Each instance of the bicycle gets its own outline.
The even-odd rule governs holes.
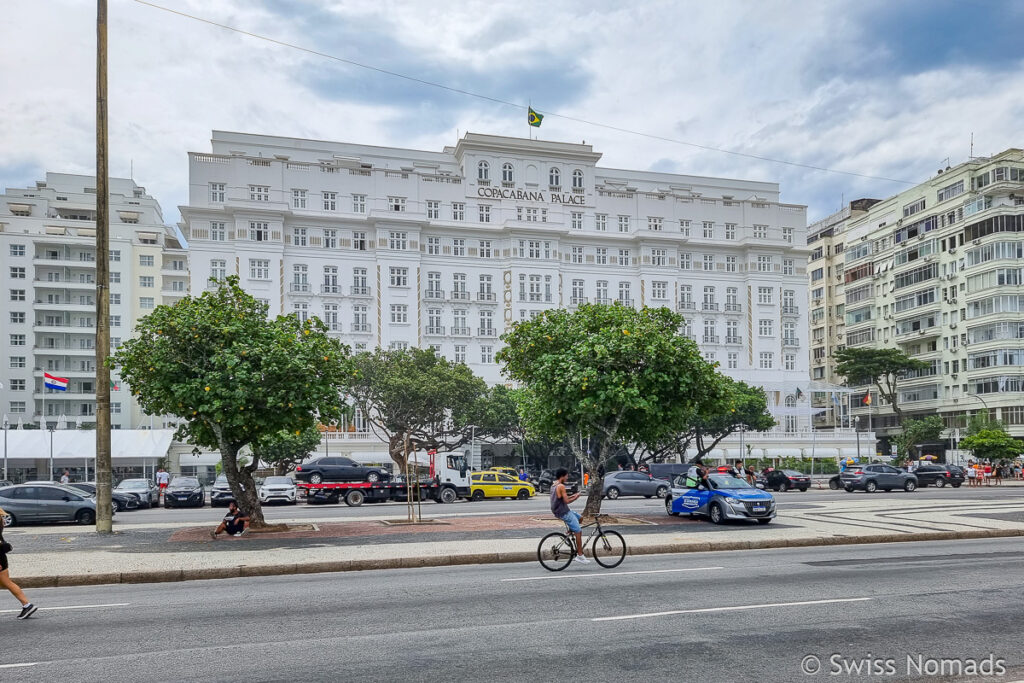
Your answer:
[[[624,559],[626,552],[626,545],[623,537],[617,531],[601,529],[600,518],[608,515],[597,515],[594,521],[581,527],[583,529],[595,527],[588,538],[582,543],[584,548],[592,542],[592,557],[603,568],[616,568]],[[573,533],[552,532],[543,537],[538,546],[537,555],[541,565],[550,571],[559,571],[565,569],[577,554]],[[569,531],[568,524],[565,531]]]

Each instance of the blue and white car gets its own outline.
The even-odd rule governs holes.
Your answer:
[[[707,516],[712,523],[719,524],[726,520],[756,520],[761,524],[769,524],[776,515],[776,501],[770,493],[753,487],[744,480],[725,474],[710,474],[708,478],[712,487],[709,491],[702,486],[691,488],[686,487],[686,475],[681,475],[676,478],[670,493],[665,499],[666,511],[669,515],[676,516],[683,514]]]

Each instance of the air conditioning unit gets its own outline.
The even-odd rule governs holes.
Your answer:
[[[952,372],[951,377],[955,379],[958,378],[958,373],[953,373]]]
[[[954,322],[950,324],[950,329],[956,329],[957,327],[957,323]]]
[[[972,242],[973,245],[977,245],[981,243],[981,239],[979,238],[975,239]]]
[[[920,241],[924,239],[925,235],[924,233],[917,235],[917,239]]]
[[[922,336],[925,334],[925,330],[918,330],[918,334]]]
[[[948,249],[948,253],[950,254],[954,254],[956,253],[956,249],[955,247],[951,247]]]
[[[892,320],[894,315],[888,314],[884,316],[885,321],[886,320]]]

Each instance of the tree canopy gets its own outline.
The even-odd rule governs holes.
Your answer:
[[[718,409],[710,412],[698,413],[691,418],[689,430],[699,455],[704,457],[726,437],[742,428],[748,431],[766,431],[775,426],[776,422],[773,416],[768,412],[766,395],[762,388],[751,386],[741,381],[722,376],[721,381],[727,391],[724,409]]]
[[[453,450],[470,440],[469,417],[487,391],[487,385],[464,364],[451,362],[428,349],[411,348],[403,350],[378,350],[361,353],[353,357],[353,368],[347,390],[352,401],[361,411],[374,433],[388,443],[390,458],[404,471],[406,464],[406,438],[409,445],[409,452],[422,449]]]
[[[833,357],[836,361],[836,372],[846,377],[848,384],[852,386],[865,385],[874,385],[880,394],[893,409],[899,423],[903,423],[903,414],[899,405],[897,392],[899,381],[912,372],[926,369],[930,367],[928,363],[912,358],[897,348],[866,348],[848,347],[835,352]]]
[[[506,346],[497,354],[505,375],[520,383],[523,391],[515,397],[529,434],[567,442],[591,474],[591,487],[584,514],[592,515],[599,512],[603,485],[596,466],[607,460],[617,443],[657,438],[685,429],[688,416],[694,412],[710,412],[723,406],[726,393],[714,366],[703,359],[695,343],[680,333],[682,317],[664,308],[637,310],[619,305],[584,305],[573,311],[563,309],[549,310],[534,319],[517,322],[502,338]],[[581,437],[594,436],[601,445],[598,453],[585,453],[580,446]]]
[[[983,429],[974,434],[963,439],[960,443],[960,448],[971,450],[976,458],[995,462],[1015,459],[1024,453],[1024,442],[1014,438],[1003,429]]]
[[[897,447],[897,457],[911,459],[915,456],[912,451],[915,444],[942,441],[941,434],[945,427],[943,419],[937,415],[930,415],[922,418],[908,419],[903,423],[901,433],[892,438]]]
[[[134,337],[124,342],[108,361],[117,369],[147,414],[176,416],[179,420],[176,439],[220,451],[223,471],[240,506],[258,527],[264,523],[252,475],[259,459],[240,467],[237,453],[244,447],[282,432],[306,429],[316,413],[327,420],[341,414],[341,394],[349,367],[346,347],[326,334],[326,326],[316,317],[302,322],[294,314],[267,319],[268,308],[243,290],[234,275],[198,297],[185,297],[172,306],[160,306],[137,323]]]

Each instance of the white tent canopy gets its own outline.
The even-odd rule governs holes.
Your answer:
[[[157,459],[166,457],[175,430],[112,430],[111,435],[111,452],[113,460],[141,459]],[[96,453],[96,432],[92,430],[56,430],[52,432],[53,459],[93,459]],[[44,459],[50,457],[50,444],[51,432],[47,430],[24,430],[9,430],[7,436],[7,455],[9,459]]]

